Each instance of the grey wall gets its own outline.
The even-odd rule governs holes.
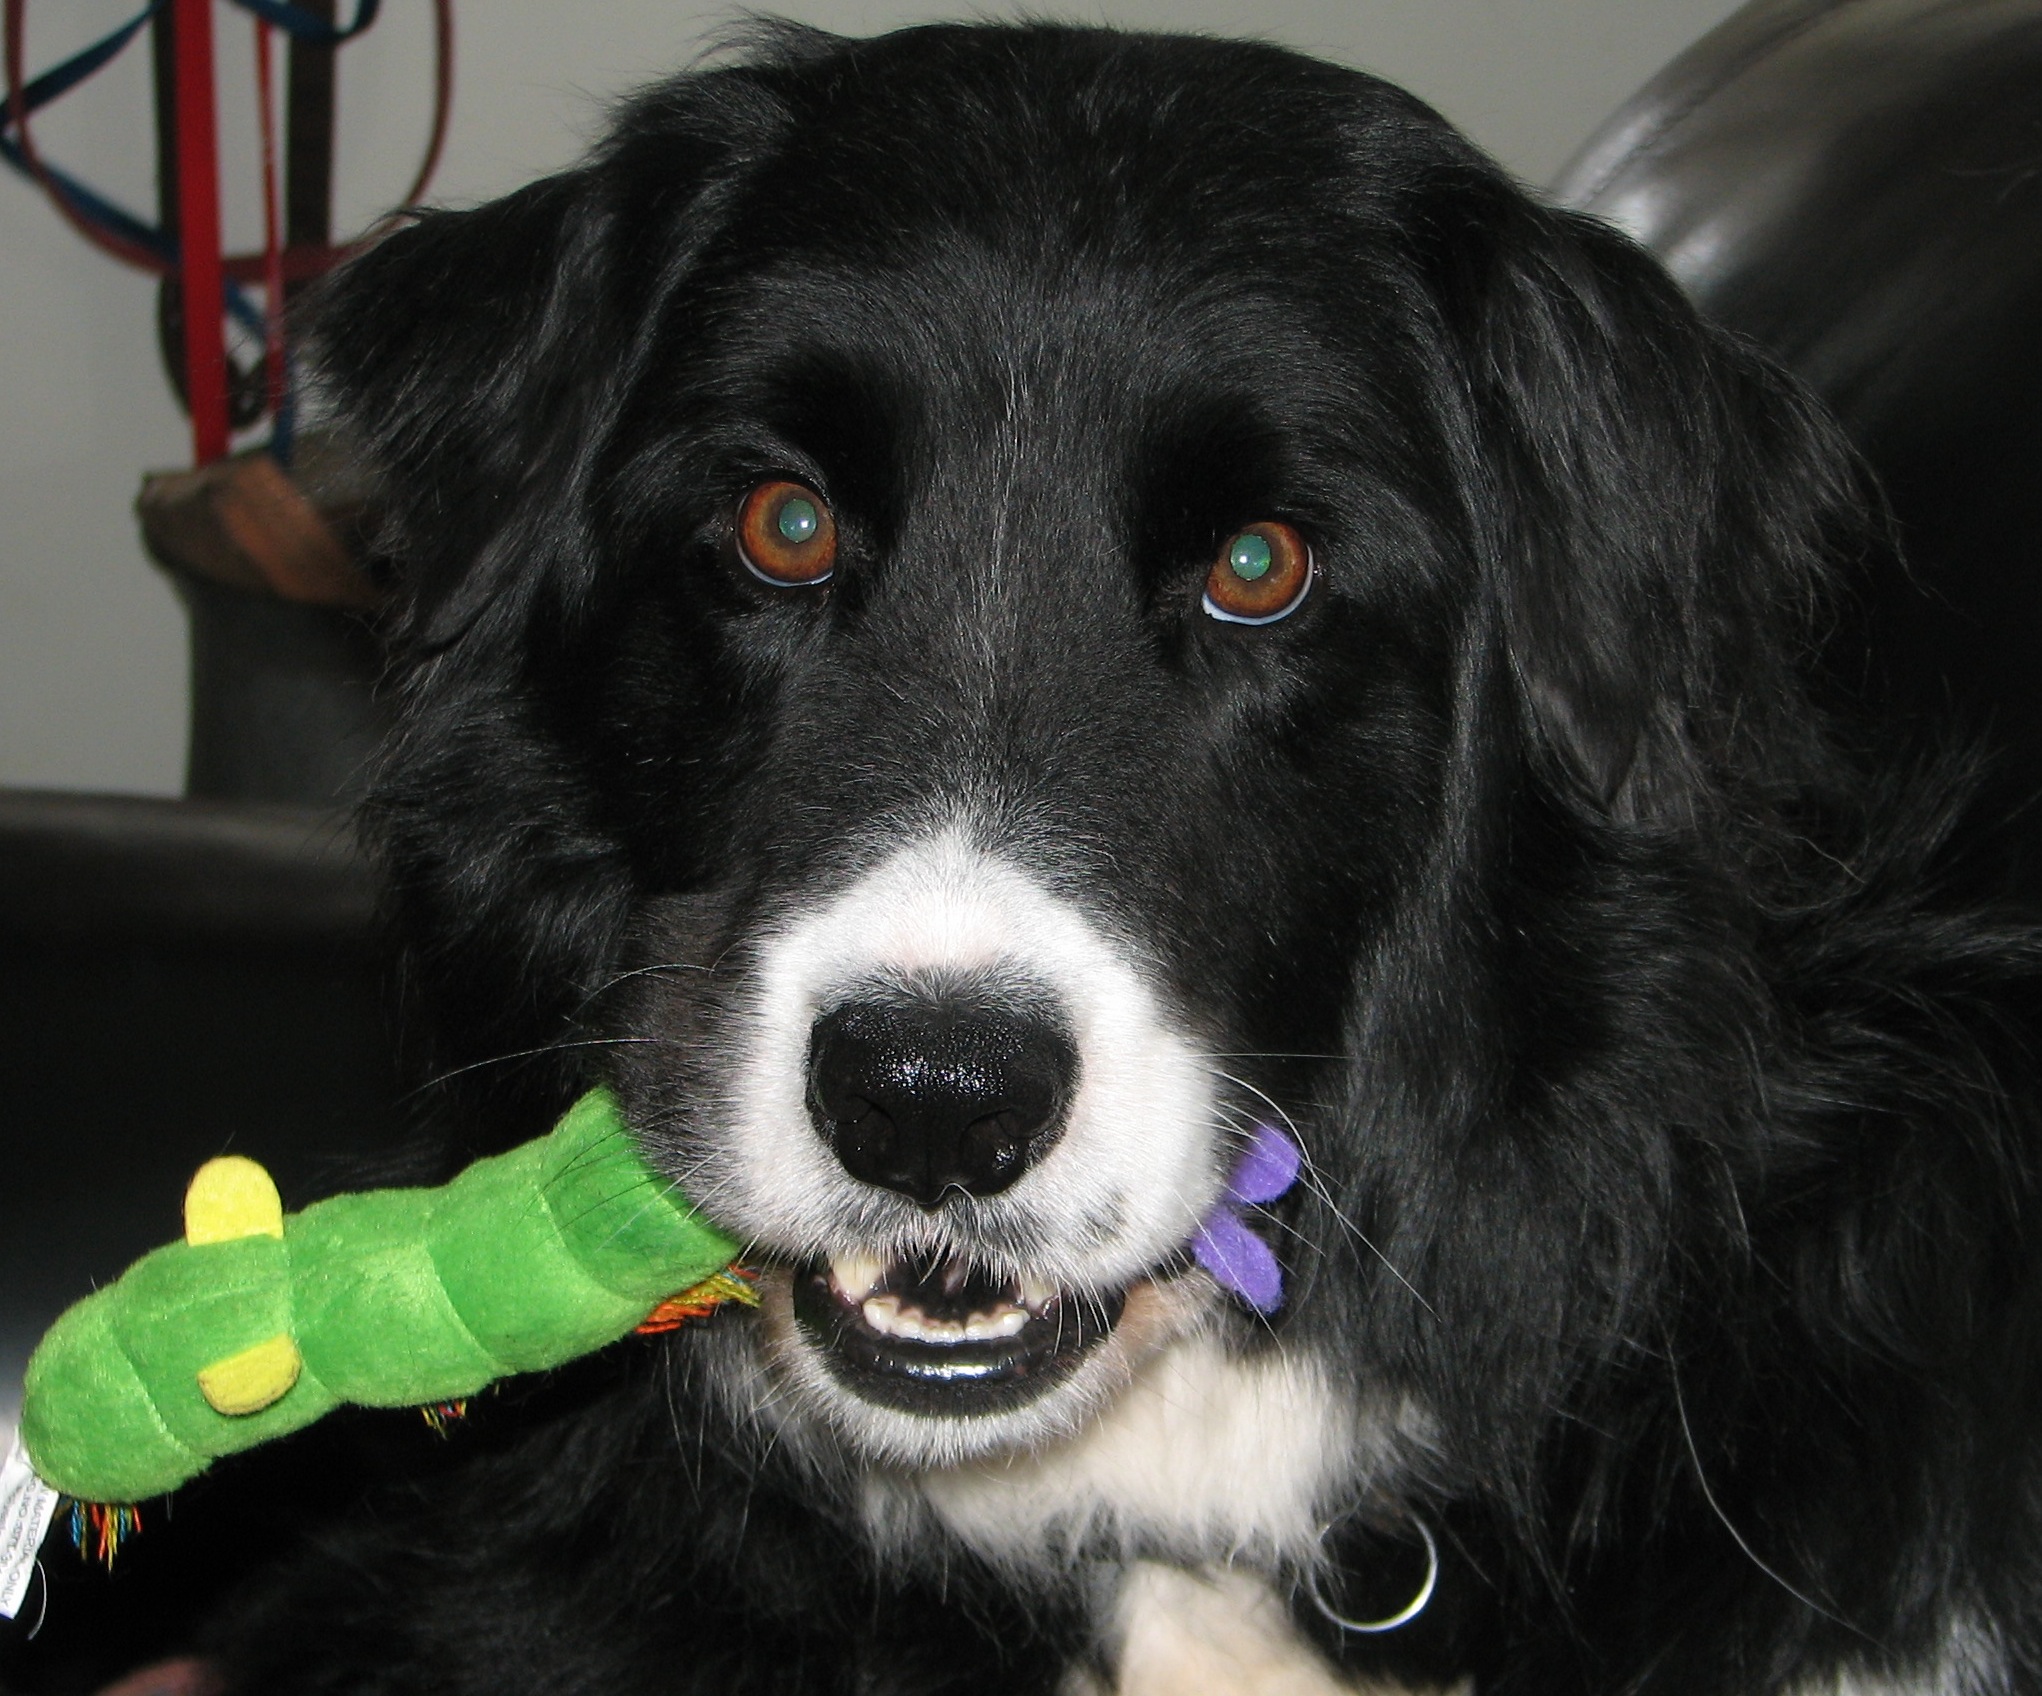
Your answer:
[[[142,470],[180,464],[189,446],[155,361],[152,284],[88,249],[11,173],[0,181],[0,783],[175,793],[182,781],[185,698],[183,616],[136,546],[129,508]],[[1607,112],[1666,59],[1733,9],[1727,0],[1176,0],[1100,0],[1086,7],[1038,6],[1038,12],[1150,27],[1256,34],[1392,76],[1434,103],[1529,182],[1545,181]],[[608,96],[683,60],[729,10],[678,0],[468,0],[460,8],[455,122],[435,197],[455,203],[494,195],[571,159],[591,134]],[[343,54],[339,216],[343,230],[365,224],[403,191],[425,127],[428,25],[422,0],[389,0],[381,23]],[[36,126],[45,151],[137,210],[153,208],[146,46],[140,45]],[[253,247],[258,234],[248,21],[217,9],[229,243]],[[134,0],[70,0],[29,8],[32,71],[114,26]],[[776,10],[856,34],[964,9],[943,0],[785,0]]]

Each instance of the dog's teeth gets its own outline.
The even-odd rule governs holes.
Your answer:
[[[925,1319],[919,1309],[905,1308],[897,1296],[881,1295],[869,1298],[862,1304],[861,1313],[867,1325],[881,1334],[913,1340],[921,1340],[925,1333]]]
[[[1036,1276],[1031,1275],[1023,1277],[1020,1283],[1019,1294],[1020,1305],[1032,1313],[1039,1313],[1053,1301],[1057,1293],[1053,1286]]]
[[[1031,1310],[1011,1297],[996,1301],[991,1308],[971,1311],[963,1320],[941,1316],[900,1295],[875,1291],[886,1269],[880,1262],[847,1257],[832,1262],[832,1280],[840,1292],[855,1291],[861,1281],[870,1290],[857,1305],[866,1325],[877,1334],[942,1346],[1015,1337],[1031,1320]],[[1023,1284],[1023,1296],[1045,1306],[1055,1299],[1055,1289],[1039,1280]]]
[[[974,1311],[963,1321],[937,1316],[892,1294],[869,1296],[859,1308],[867,1326],[881,1335],[944,1346],[970,1341],[993,1341],[1017,1335],[1031,1319],[1026,1309],[1004,1302],[991,1311]]]
[[[884,1277],[886,1266],[880,1258],[871,1254],[857,1253],[833,1257],[831,1263],[831,1279],[836,1291],[843,1299],[853,1302],[861,1302],[875,1291]]]

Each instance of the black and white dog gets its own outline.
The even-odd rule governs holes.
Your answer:
[[[465,1070],[467,1121],[508,1143],[605,1078],[659,1166],[751,1246],[764,1305],[618,1350],[446,1495],[338,1544],[259,1610],[229,1653],[246,1691],[1311,1693],[1401,1683],[1500,1692],[1988,1692],[2042,1689],[2042,1411],[2032,938],[1971,909],[1942,782],[1867,775],[1807,681],[1830,584],[1878,550],[1857,474],[1817,406],[1755,353],[1700,322],[1650,261],[1608,228],[1534,203],[1419,103],[1368,77],[1256,45],[1033,26],[926,28],[857,43],[783,27],[636,100],[586,166],[474,211],[425,217],[346,269],[323,307],[326,377],[383,474],[409,603],[407,713],[377,815],[435,1064]]]

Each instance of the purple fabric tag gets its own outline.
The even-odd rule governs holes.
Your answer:
[[[1303,1155],[1294,1140],[1278,1126],[1259,1123],[1249,1144],[1238,1159],[1227,1188],[1192,1240],[1193,1257],[1218,1283],[1264,1315],[1277,1311],[1283,1300],[1281,1268],[1271,1248],[1248,1226],[1242,1208],[1272,1201],[1290,1191],[1300,1171]]]
[[[1272,1201],[1287,1193],[1298,1177],[1302,1162],[1301,1149],[1288,1133],[1278,1127],[1265,1123],[1257,1125],[1250,1143],[1239,1158],[1227,1189],[1227,1199],[1237,1204],[1259,1204]]]

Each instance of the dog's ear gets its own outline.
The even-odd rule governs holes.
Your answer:
[[[579,171],[547,180],[475,210],[428,212],[384,238],[331,277],[316,297],[309,317],[323,397],[375,474],[383,545],[395,563],[417,636],[429,642],[466,622],[490,590],[526,484],[555,475],[581,405],[588,362],[586,276],[599,234],[587,175]]]
[[[1472,479],[1495,616],[1526,724],[1582,795],[1619,816],[1654,819],[1683,813],[1726,772],[1799,743],[1803,708],[1796,681],[1830,558],[1866,547],[1863,493],[1855,464],[1820,405],[1753,349],[1703,322],[1649,255],[1600,222],[1533,205],[1499,184],[1487,215],[1463,225],[1445,294],[1466,351]]]
[[[329,277],[306,314],[321,391],[337,421],[359,446],[377,480],[384,544],[399,573],[413,640],[429,648],[452,638],[514,583],[528,587],[574,566],[589,469],[637,369],[662,303],[687,274],[712,223],[701,204],[784,117],[784,108],[756,70],[735,67],[684,76],[649,90],[623,111],[609,141],[589,163],[472,210],[423,213]]]

